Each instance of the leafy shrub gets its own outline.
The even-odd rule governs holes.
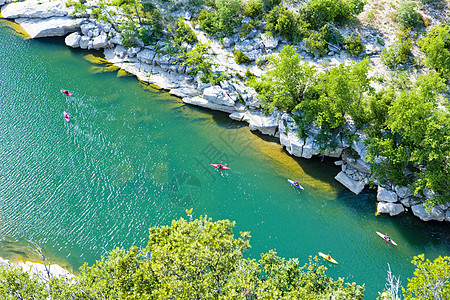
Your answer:
[[[354,19],[358,14],[362,12],[365,4],[365,0],[348,0],[350,1],[342,0],[312,0],[302,6],[299,12],[302,19],[309,23],[312,27],[317,29],[329,22],[333,22],[339,24],[344,24]]]
[[[193,44],[197,42],[198,41],[196,35],[193,30],[189,27],[189,25],[184,22],[183,18],[179,18],[177,24],[176,35],[175,42],[180,45],[184,42],[188,43],[189,44]]]
[[[243,14],[245,16],[253,18],[257,18],[263,14],[263,4],[261,0],[249,0],[244,6]]]
[[[214,10],[210,12],[205,10],[201,10],[203,11],[200,11],[198,16],[198,20],[200,24],[200,28],[204,31],[209,34],[214,34],[219,31],[218,24],[218,19]]]
[[[411,49],[412,41],[409,35],[409,31],[400,31],[397,36],[397,41],[387,50],[384,48],[381,53],[381,59],[384,64],[389,67],[393,68],[399,64],[405,63],[409,61],[412,57]]]
[[[353,36],[353,34],[350,36],[348,36],[344,38],[344,47],[345,51],[349,53],[351,55],[355,56],[359,55],[363,50],[364,52],[365,47],[364,43],[361,40],[361,36],[358,34],[357,36]]]
[[[240,24],[242,19],[240,15],[241,5],[241,0],[216,0],[217,13],[219,24],[219,28],[220,32],[227,34],[232,33],[233,29]]]
[[[297,41],[300,37],[300,33],[297,27],[297,21],[295,15],[285,7],[277,6],[270,11],[266,17],[266,24],[265,29],[273,34],[276,33],[282,37],[290,41]]]
[[[248,69],[250,68],[247,68],[245,74],[246,77],[251,78],[249,77],[254,77],[255,75]]]
[[[245,55],[241,50],[237,50],[239,51],[236,51],[234,55],[235,55],[234,59],[237,64],[246,64],[250,62],[250,60],[247,55]]]
[[[281,3],[281,0],[261,0],[263,1],[263,5],[264,11],[268,12],[269,11],[273,9],[273,8]]]
[[[307,52],[315,56],[323,56],[327,53],[328,47],[327,41],[329,37],[329,31],[327,25],[323,26],[319,31],[314,31],[310,34],[308,38],[305,39],[305,46],[307,50]]]
[[[428,34],[419,40],[418,44],[425,53],[426,54],[425,63],[428,66],[434,69],[448,79],[450,76],[450,41],[449,37],[450,31],[450,25],[441,25],[439,26],[434,26]]]
[[[184,53],[177,58],[182,61],[181,66],[185,66],[189,69],[188,73],[192,76],[196,76],[198,72],[202,72],[204,78],[206,78],[213,75],[212,74],[211,59],[205,57],[209,49],[209,45],[203,44],[197,44],[192,50]]]
[[[415,10],[417,3],[413,1],[402,1],[400,4],[400,8],[396,16],[396,20],[403,29],[413,28],[418,26],[422,23],[420,22],[421,18],[420,14]]]

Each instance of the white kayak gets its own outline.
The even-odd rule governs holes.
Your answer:
[[[377,231],[376,233],[387,242],[392,244],[396,246],[399,246],[391,239],[389,239],[391,238]]]
[[[304,189],[300,184],[296,184],[296,182],[294,180],[288,179],[288,182],[295,187],[299,189],[304,190]]]

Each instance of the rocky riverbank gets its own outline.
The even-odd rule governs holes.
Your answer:
[[[74,275],[60,266],[56,264],[52,264],[46,265],[39,263],[28,261],[15,263],[0,257],[0,264],[4,267],[9,268],[7,267],[14,268],[21,267],[24,272],[28,273],[33,276],[37,276],[37,277],[45,282],[49,281],[50,278],[56,276],[62,276],[66,278],[71,278],[75,277]]]
[[[203,83],[198,74],[195,78],[189,75],[189,66],[178,63],[176,54],[169,54],[162,50],[168,45],[163,41],[147,44],[136,38],[138,46],[131,48],[124,47],[122,37],[111,24],[89,18],[89,14],[76,13],[73,6],[67,6],[65,1],[41,1],[31,0],[20,2],[12,2],[8,0],[0,0],[2,16],[19,24],[33,38],[57,36],[65,36],[65,44],[74,48],[103,51],[105,58],[116,66],[138,77],[141,81],[157,85],[171,94],[181,98],[184,103],[203,107],[227,113],[231,119],[248,123],[250,130],[257,130],[264,134],[276,137],[291,155],[308,159],[317,155],[322,155],[316,139],[320,130],[312,125],[309,129],[309,135],[305,138],[298,137],[297,132],[298,127],[292,115],[276,110],[269,115],[260,107],[255,91],[238,78],[244,76],[247,70],[259,77],[263,72],[254,61],[278,53],[288,43],[277,37],[271,37],[257,30],[252,30],[245,36],[233,35],[219,41],[208,37],[189,22],[192,14],[188,11],[179,11],[175,13],[183,17],[194,30],[198,40],[202,43],[209,43],[211,50],[209,56],[213,63],[213,71],[233,73],[239,75],[231,80],[225,80],[216,85]],[[366,136],[364,132],[356,129],[350,119],[347,125],[349,131],[360,138],[350,141],[344,136],[337,136],[340,143],[334,151],[324,154],[339,160],[335,163],[342,166],[342,171],[334,178],[354,193],[359,194],[369,183],[371,179],[376,185],[377,179],[371,177],[370,166],[365,162],[366,150],[364,143]],[[378,185],[377,201],[377,212],[394,216],[411,209],[413,214],[425,221],[433,220],[450,222],[450,204],[436,206],[428,214],[420,200],[412,196],[409,187]],[[295,45],[298,53],[305,57],[304,61],[308,61],[321,70],[349,60],[347,54],[339,48],[330,45],[328,57],[320,59],[316,59],[305,52],[303,44]],[[368,31],[365,36],[366,54],[375,66],[378,62],[378,57],[381,47],[376,37]],[[253,62],[245,67],[234,62],[233,50],[241,50]],[[96,1],[86,2],[87,12],[97,6]],[[351,156],[347,153],[358,153]],[[187,50],[192,46],[186,45]],[[381,69],[376,70],[382,73]]]

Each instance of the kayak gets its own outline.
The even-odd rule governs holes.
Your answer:
[[[326,260],[332,263],[337,264],[338,264],[338,262],[332,258],[331,257],[329,258],[327,257],[329,256],[321,252],[318,252],[319,256],[320,256]]]
[[[63,115],[64,117],[67,122],[71,121],[70,120],[69,116],[64,110]]]
[[[397,246],[397,242],[396,244],[392,239],[388,239],[387,236],[379,232],[376,232],[377,234],[387,242],[392,244],[396,246]]]
[[[231,168],[221,165],[220,167],[219,164],[212,164],[210,165],[218,169],[228,170]]]
[[[66,90],[62,89],[61,88],[61,92],[66,95],[68,96],[72,96],[72,93]]]
[[[288,179],[288,182],[295,187],[299,189],[304,190],[304,189],[300,184],[296,185],[294,180]]]

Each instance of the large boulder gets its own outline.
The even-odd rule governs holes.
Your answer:
[[[75,48],[79,47],[80,45],[81,36],[78,32],[74,32],[65,37],[65,44],[70,47]]]
[[[101,34],[94,38],[93,41],[93,48],[97,50],[106,47],[108,44],[107,36],[106,33],[102,32],[101,33]]]
[[[147,49],[143,49],[143,50],[137,53],[136,58],[145,63],[152,64],[156,54],[154,51]]]
[[[297,157],[302,157],[303,151],[303,147],[305,143],[305,141],[296,135],[294,132],[290,131],[286,133],[284,130],[280,130],[280,144],[284,146],[286,146],[286,151],[290,154]]]
[[[249,41],[246,40],[242,42],[235,45],[235,51],[241,50],[243,52],[248,52],[253,50],[253,45],[250,44]]]
[[[406,198],[412,195],[410,188],[405,186],[395,186],[395,191],[399,198]]]
[[[182,99],[184,103],[207,108],[214,110],[221,111],[229,113],[233,113],[237,111],[237,109],[233,106],[226,106],[211,102],[201,97],[196,96],[194,97],[186,97]]]
[[[64,1],[53,1],[29,0],[26,1],[10,3],[2,7],[1,12],[3,18],[11,19],[26,18],[35,18],[42,19],[54,17],[61,17],[69,15],[74,9],[66,7]]]
[[[89,37],[87,36],[82,36],[79,42],[79,45],[81,49],[88,49],[89,45],[90,40],[91,41]]]
[[[73,19],[69,17],[52,17],[54,18],[42,19],[38,19],[22,18],[16,19],[16,23],[22,26],[27,33],[32,38],[50,37],[57,36],[64,36],[72,32],[79,30],[80,26],[84,19]]]
[[[277,131],[278,127],[278,121],[275,117],[271,116],[265,116],[262,112],[258,112],[246,111],[242,119],[244,121],[248,122],[249,124],[249,129],[252,130],[259,130],[261,133],[269,135],[274,136]]]
[[[421,220],[426,221],[435,220],[439,221],[443,221],[446,217],[446,215],[444,211],[438,207],[436,207],[436,206],[432,208],[429,214],[427,213],[423,204],[412,205],[411,207],[413,214],[421,219]]]
[[[380,201],[385,202],[389,202],[393,203],[398,201],[398,199],[397,194],[393,191],[387,189],[380,186],[378,186],[377,196],[377,200]]]
[[[266,49],[273,49],[277,47],[279,42],[279,40],[277,37],[265,34],[261,34],[261,39]]]
[[[336,180],[342,184],[352,192],[357,195],[363,190],[365,186],[365,182],[363,181],[357,181],[353,180],[342,171],[335,176]]]
[[[229,106],[233,106],[234,108],[235,103],[224,91],[220,86],[216,85],[204,89],[202,97],[206,100],[220,105]]]
[[[317,136],[308,136],[305,140],[305,144],[303,145],[302,156],[304,158],[310,159],[314,155],[316,155],[320,153],[320,147],[315,143],[316,137]]]
[[[394,216],[404,212],[404,208],[402,204],[396,203],[382,202],[378,202],[377,207],[377,213],[379,214],[383,213],[385,214],[389,214],[390,216]]]

